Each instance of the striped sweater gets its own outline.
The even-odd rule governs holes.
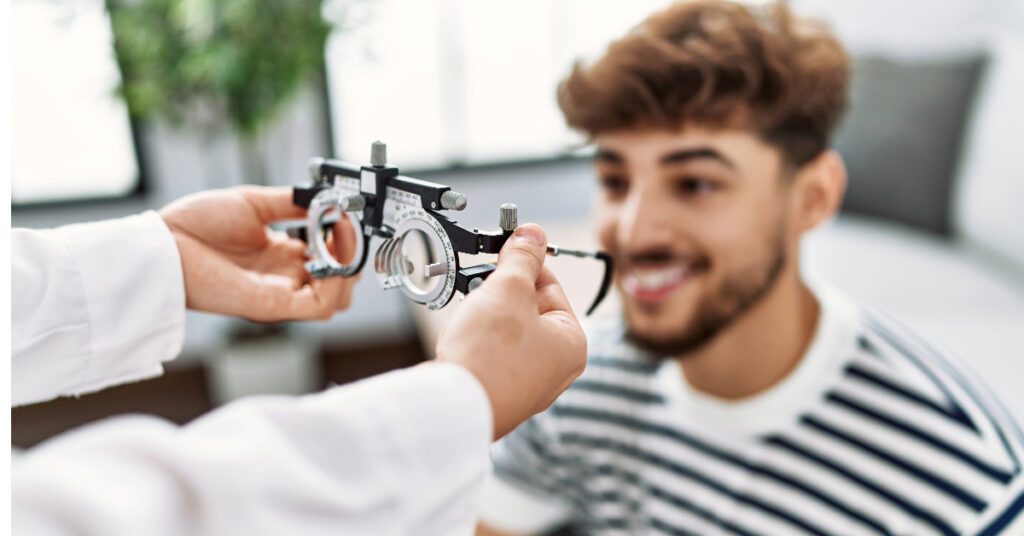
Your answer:
[[[749,399],[728,403],[689,389],[675,360],[657,360],[624,342],[621,321],[611,318],[589,328],[590,358],[586,372],[549,410],[526,423],[493,447],[494,475],[485,494],[481,514],[483,523],[512,532],[533,532],[568,523],[580,534],[757,535],[883,535],[1024,534],[1024,478],[1021,474],[1024,442],[1019,420],[962,364],[883,314],[857,305],[835,291],[817,292],[823,310],[812,344],[798,366],[781,383]]]

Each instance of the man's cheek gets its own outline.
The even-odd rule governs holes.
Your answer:
[[[700,248],[708,260],[712,271],[727,270],[738,263],[742,264],[746,258],[759,254],[764,248],[764,235],[770,232],[771,225],[752,222],[740,215],[729,218],[716,219],[714,223],[702,227],[699,233],[702,238]]]
[[[620,248],[616,238],[618,230],[617,220],[606,216],[597,220],[597,236],[601,249],[615,256]]]

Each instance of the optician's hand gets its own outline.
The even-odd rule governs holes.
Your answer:
[[[480,287],[469,294],[439,338],[437,345],[437,359],[462,365],[475,375],[488,394],[494,416],[494,439],[504,435],[533,415],[547,408],[582,372],[586,363],[586,339],[562,289],[552,273],[543,264],[546,253],[546,235],[539,226],[529,224],[520,227],[502,249],[497,268]]]
[[[257,321],[328,319],[337,311],[348,308],[356,277],[312,279],[304,267],[306,244],[267,227],[270,222],[305,217],[305,210],[292,204],[290,187],[246,187],[197,193],[174,202],[160,210],[160,214],[175,238],[180,254],[185,284],[186,306],[190,309],[242,317]],[[350,261],[355,249],[355,233],[347,218],[342,218],[335,228],[327,247],[343,264]]]

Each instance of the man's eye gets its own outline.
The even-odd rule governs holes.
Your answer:
[[[680,193],[687,195],[697,195],[709,193],[719,188],[716,182],[704,179],[691,177],[681,179],[676,182],[677,188]]]
[[[600,178],[601,187],[608,193],[614,195],[621,195],[625,194],[629,186],[628,182],[624,177],[613,175],[607,175]]]

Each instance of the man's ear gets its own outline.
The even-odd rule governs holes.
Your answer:
[[[795,179],[797,187],[797,209],[796,222],[800,232],[809,231],[835,215],[838,211],[846,189],[847,177],[845,166],[840,155],[835,150],[826,150],[798,170]]]

